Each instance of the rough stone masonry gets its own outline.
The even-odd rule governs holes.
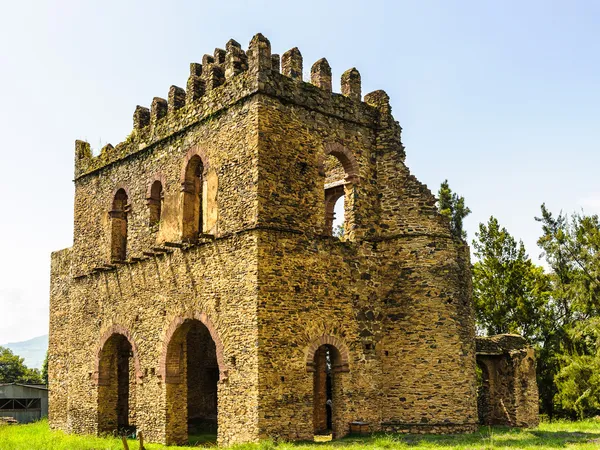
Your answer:
[[[474,324],[467,244],[452,237],[447,221],[437,213],[434,196],[407,169],[400,125],[392,117],[388,95],[380,90],[362,96],[360,73],[352,68],[341,76],[341,94],[333,93],[331,68],[325,58],[316,62],[304,82],[302,54],[295,48],[277,56],[264,36],[256,34],[245,51],[233,40],[191,65],[186,90],[172,85],[166,99],[154,97],[150,108],[136,107],[133,130],[126,140],[93,156],[88,142],[75,142],[75,211],[73,247],[52,253],[49,362],[51,427],[75,433],[106,433],[137,429],[150,441],[180,444],[187,442],[189,433],[216,432],[222,445],[270,437],[300,440],[331,429],[336,438],[348,434],[351,422],[362,422],[370,431],[463,432],[475,430],[478,422]],[[344,225],[342,235],[333,235],[334,204],[344,199]]]

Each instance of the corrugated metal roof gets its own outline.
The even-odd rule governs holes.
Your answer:
[[[48,387],[45,385],[40,385],[36,384],[36,385],[31,384],[15,383],[0,383],[0,387],[5,386],[9,386],[13,385],[18,386],[35,389],[44,390],[48,391]]]

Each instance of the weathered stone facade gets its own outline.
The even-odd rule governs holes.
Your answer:
[[[539,423],[539,400],[536,376],[534,351],[523,337],[518,335],[503,334],[494,336],[476,338],[476,359],[481,372],[481,378],[478,390],[478,411],[480,423],[484,425],[504,425],[520,427],[536,427]]]
[[[398,123],[392,118],[388,95],[378,90],[362,97],[359,72],[353,68],[342,75],[342,94],[331,93],[331,70],[325,58],[312,65],[310,83],[302,81],[302,56],[297,48],[274,56],[267,39],[256,34],[246,52],[233,40],[192,66],[186,90],[172,86],[167,99],[154,98],[151,109],[137,107],[131,136],[115,147],[107,146],[95,158],[86,142],[75,143],[75,218],[73,247],[52,254],[49,373],[51,426],[75,433],[94,433],[136,426],[150,441],[185,443],[193,418],[199,427],[218,427],[219,444],[253,441],[267,436],[306,440],[331,426],[336,437],[345,435],[352,421],[367,422],[372,431],[459,432],[475,430],[477,423],[475,348],[468,247],[451,236],[448,224],[436,211],[434,195],[408,171]],[[345,225],[343,237],[332,237],[333,203],[343,195],[345,204]]]

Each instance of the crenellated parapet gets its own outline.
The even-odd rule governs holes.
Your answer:
[[[260,33],[251,39],[247,50],[243,50],[240,44],[232,39],[227,42],[224,49],[216,48],[212,55],[204,54],[200,63],[192,62],[185,89],[174,85],[170,87],[166,98],[154,97],[149,107],[137,106],[133,115],[133,130],[126,140],[113,147],[107,147],[95,158],[88,144],[81,141],[76,142],[75,178],[94,172],[127,156],[148,149],[156,143],[212,116],[247,98],[260,93],[281,98],[286,101],[366,126],[381,128],[389,127],[394,129],[393,136],[399,138],[400,129],[398,124],[392,119],[388,96],[381,90],[366,95],[362,101],[360,72],[354,67],[341,74],[341,94],[332,92],[332,71],[327,59],[321,58],[311,66],[310,81],[303,81],[303,56],[296,46],[280,55],[272,53],[270,41]]]

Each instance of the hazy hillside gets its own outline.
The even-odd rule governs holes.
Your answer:
[[[48,335],[36,337],[25,341],[5,344],[0,344],[1,346],[9,348],[14,353],[24,358],[24,362],[27,367],[41,369],[48,347]]]

